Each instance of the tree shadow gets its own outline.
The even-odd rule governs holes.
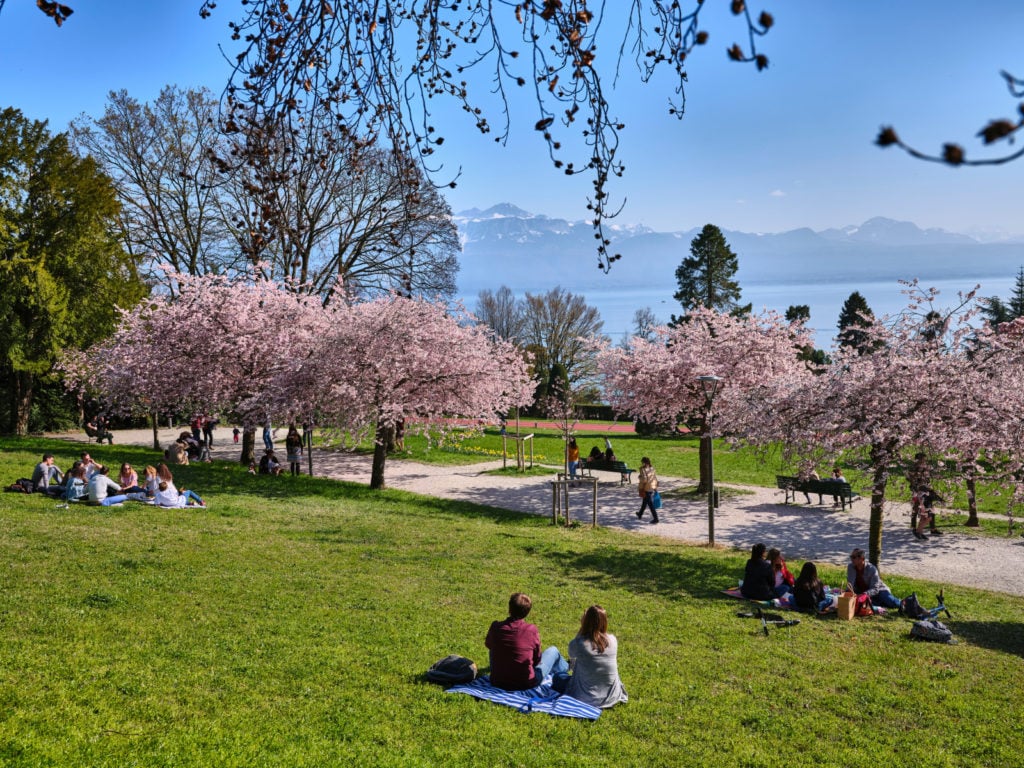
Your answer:
[[[1015,655],[1024,658],[1024,628],[1021,621],[968,621],[952,620],[948,624],[954,635],[973,645]]]

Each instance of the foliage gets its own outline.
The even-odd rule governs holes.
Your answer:
[[[491,339],[484,329],[448,313],[443,305],[393,295],[352,306],[341,303],[325,306],[314,298],[297,295],[267,281],[177,275],[181,295],[175,300],[160,295],[124,316],[115,336],[81,356],[69,356],[64,364],[71,385],[93,390],[118,412],[174,413],[187,403],[197,412],[232,413],[249,426],[273,417],[278,421],[315,424],[360,438],[368,429],[376,432],[381,453],[371,481],[375,487],[383,487],[384,445],[380,432],[406,419],[424,427],[446,425],[449,417],[486,418],[531,401],[532,387],[524,358],[511,343]],[[153,363],[170,348],[183,360],[202,361],[180,377]]]
[[[682,304],[684,311],[684,318],[673,317],[672,324],[682,323],[688,313],[700,307],[718,311],[745,314],[750,312],[751,304],[741,307],[738,303],[741,293],[738,282],[734,279],[738,268],[738,257],[730,248],[721,230],[712,224],[707,224],[698,236],[691,241],[691,256],[685,258],[675,272],[678,288],[673,297]]]
[[[484,289],[479,293],[475,311],[476,318],[491,329],[500,338],[521,344],[525,335],[526,321],[523,302],[519,301],[508,286],[503,285],[497,290]]]
[[[1016,277],[1013,292],[1006,302],[997,296],[980,298],[979,302],[982,313],[992,326],[998,325],[1024,316],[1024,267],[1020,267]]]
[[[365,487],[302,477],[250,477],[238,468],[214,465],[179,468],[180,481],[201,491],[211,506],[204,510],[156,510],[142,505],[58,510],[42,497],[5,494],[0,501],[6,534],[0,541],[0,557],[10,564],[0,596],[0,636],[10,673],[0,685],[8,710],[0,725],[2,760],[18,765],[553,765],[602,764],[611,754],[620,765],[675,765],[680,755],[706,766],[856,765],[899,754],[908,764],[1012,766],[1019,762],[1021,725],[1006,713],[1021,711],[1021,598],[947,588],[958,646],[910,645],[907,622],[894,616],[848,622],[805,619],[799,626],[762,635],[760,622],[735,616],[744,605],[719,594],[741,574],[746,555],[602,529],[552,527],[546,518],[392,492],[371,495]],[[509,592],[531,593],[542,640],[565,649],[587,604],[601,603],[619,640],[619,668],[631,699],[592,723],[524,714],[443,691],[421,679],[429,665],[451,652],[488,664],[483,641],[489,621],[503,617]],[[4,443],[4,466],[32,466],[42,448]],[[147,461],[144,450],[117,446],[94,451],[100,461]],[[885,575],[894,591],[930,597],[938,586]],[[830,585],[843,578],[836,568],[819,569]],[[72,450],[54,450],[65,465]]]
[[[862,458],[872,486],[869,558],[877,564],[882,552],[882,523],[889,477],[902,465],[910,449],[944,456],[960,449],[971,456],[966,463],[972,463],[982,446],[997,447],[984,425],[991,420],[988,396],[978,394],[992,392],[993,372],[968,356],[965,342],[976,332],[971,323],[973,294],[961,295],[959,305],[940,314],[935,309],[936,290],[923,291],[912,282],[908,287],[908,309],[886,325],[858,312],[857,343],[838,344],[830,367],[822,374],[777,391],[763,421],[750,423],[749,437],[764,444],[781,441],[789,454],[802,457],[808,465],[826,462],[839,454],[863,449]]]
[[[167,275],[178,273],[192,275],[228,273],[243,267],[230,222],[224,217],[225,197],[223,185],[207,156],[222,139],[217,129],[217,100],[207,89],[187,90],[167,85],[152,103],[141,103],[123,90],[110,93],[102,116],[96,119],[83,115],[71,124],[71,136],[80,154],[93,156],[114,182],[121,205],[121,236],[125,249],[144,258],[146,280],[173,292],[176,287]]]
[[[290,131],[274,120],[243,136],[224,134],[217,102],[207,90],[184,90],[168,85],[153,103],[142,104],[123,91],[111,93],[102,118],[81,117],[72,126],[77,147],[97,158],[115,181],[123,205],[122,230],[126,248],[147,258],[148,277],[173,293],[177,288],[168,275],[235,274],[247,266],[300,292],[315,294],[328,303],[342,283],[347,294],[366,296],[396,291],[431,297],[453,295],[459,243],[448,205],[407,153],[382,150],[372,142],[336,135],[336,122],[307,119]],[[233,165],[222,158],[245,154],[253,160],[249,164]]]
[[[595,370],[595,363],[590,341],[599,336],[603,325],[597,309],[587,305],[584,296],[557,287],[543,294],[526,293],[522,306],[524,327],[523,340],[525,349],[533,354],[537,367],[552,370],[558,365],[564,370],[570,387],[577,388],[592,382]]]
[[[841,347],[851,347],[855,349],[862,349],[865,345],[867,334],[863,329],[871,326],[875,321],[874,315],[870,309],[864,297],[857,291],[853,291],[843,304],[838,320],[838,333],[837,338]]]
[[[6,430],[20,434],[27,432],[35,381],[47,377],[63,349],[78,348],[106,335],[114,325],[118,306],[132,306],[146,291],[136,275],[136,262],[118,247],[112,232],[119,207],[113,188],[91,159],[80,159],[70,151],[66,135],[51,136],[44,122],[27,120],[18,110],[9,108],[0,112],[0,324],[5,329],[0,338],[0,379],[11,404]]]

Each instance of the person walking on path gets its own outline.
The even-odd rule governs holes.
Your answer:
[[[659,521],[657,511],[654,504],[654,494],[658,488],[658,481],[656,473],[649,458],[645,456],[641,460],[641,464],[638,476],[638,488],[642,501],[640,509],[636,514],[638,519],[642,519],[645,508],[649,508],[651,512],[651,523],[656,525]]]

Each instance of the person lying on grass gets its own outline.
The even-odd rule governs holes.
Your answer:
[[[206,505],[199,495],[188,489],[181,489],[180,494],[171,482],[161,481],[157,490],[154,501],[157,506],[175,508],[182,508],[190,506],[196,506],[205,507]]]

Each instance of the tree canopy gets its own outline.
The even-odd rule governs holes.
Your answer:
[[[691,241],[691,256],[684,258],[675,274],[679,288],[673,297],[681,303],[685,314],[699,307],[726,312],[749,313],[751,305],[739,306],[741,290],[735,276],[738,269],[738,257],[729,246],[722,231],[714,224],[706,224],[698,236]],[[672,322],[678,322],[679,318],[674,317]]]
[[[7,430],[19,434],[26,433],[35,382],[49,374],[64,348],[81,348],[108,334],[116,322],[118,306],[131,307],[147,290],[137,277],[136,262],[117,245],[116,226],[119,206],[113,186],[91,158],[79,158],[70,150],[66,134],[51,135],[45,122],[28,120],[17,110],[8,108],[0,112],[0,326],[0,370],[9,404]]]

